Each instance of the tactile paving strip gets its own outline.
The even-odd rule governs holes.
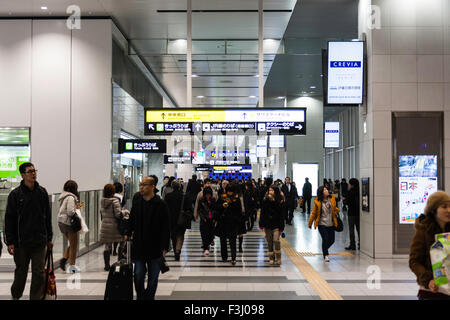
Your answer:
[[[302,274],[314,290],[320,297],[323,300],[344,300],[320,275],[304,258],[301,253],[297,252],[290,244],[286,239],[282,238],[281,241],[281,246],[284,251],[291,260]]]

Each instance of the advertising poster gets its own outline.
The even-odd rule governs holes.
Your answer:
[[[362,211],[369,212],[370,212],[370,208],[369,203],[370,205],[369,196],[370,192],[369,191],[369,179],[371,178],[361,178],[362,190]]]
[[[340,123],[338,122],[325,122],[324,135],[324,148],[339,148],[340,146]]]
[[[21,176],[19,170],[19,166],[24,163],[30,161],[29,151],[29,147],[15,147],[0,146],[0,178],[20,178]]]
[[[364,50],[364,42],[329,42],[328,47],[328,95],[327,100],[328,104],[362,104],[363,100],[363,82]]]
[[[437,155],[401,155],[399,158],[399,214],[400,224],[413,224],[418,216],[423,213],[429,196],[438,190],[437,178]]]

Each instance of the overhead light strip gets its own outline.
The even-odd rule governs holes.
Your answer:
[[[258,13],[258,10],[192,10],[193,13]],[[264,13],[292,13],[292,10],[286,10],[281,9],[277,10],[263,10]],[[185,13],[188,11],[186,10],[157,10],[158,13]]]

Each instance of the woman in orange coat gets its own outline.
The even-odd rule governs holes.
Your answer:
[[[336,216],[339,211],[336,204],[336,200],[334,195],[330,195],[328,190],[325,186],[318,187],[317,197],[314,201],[314,207],[311,215],[309,220],[308,227],[311,228],[314,222],[315,229],[319,228],[319,232],[322,238],[322,250],[325,262],[329,262],[329,256],[328,249],[331,247],[335,240],[335,230],[334,228],[338,225]]]

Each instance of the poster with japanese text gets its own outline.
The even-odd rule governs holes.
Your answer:
[[[399,224],[413,224],[418,216],[423,213],[429,196],[437,191],[438,186],[437,181],[437,155],[403,155],[399,157]]]

